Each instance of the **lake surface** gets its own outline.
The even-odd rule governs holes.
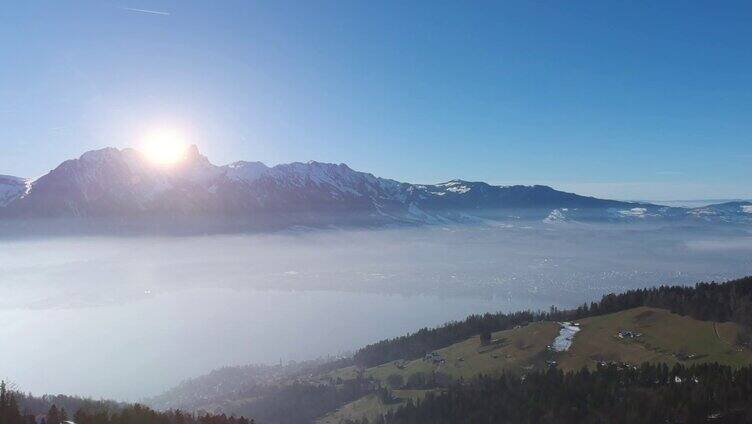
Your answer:
[[[293,292],[198,288],[150,296],[122,304],[72,308],[14,309],[0,310],[0,336],[4,342],[0,354],[0,374],[34,392],[73,393],[133,400],[156,394],[183,379],[195,376],[221,366],[309,359],[348,351],[380,339],[391,337],[426,326],[432,326],[477,312],[519,308],[524,305],[507,301],[472,298],[448,298],[321,291]]]
[[[683,284],[704,280],[721,280],[752,273],[752,239],[746,230],[730,229],[693,231],[644,227],[592,227],[503,225],[486,227],[439,227],[383,231],[291,233],[272,235],[171,238],[96,238],[1,241],[0,251],[0,376],[33,393],[63,393],[132,400],[154,395],[184,380],[222,366],[310,359],[347,352],[373,342],[476,313],[571,306],[597,299],[605,293],[666,283]]]

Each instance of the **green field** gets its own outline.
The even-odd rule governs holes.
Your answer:
[[[434,363],[423,358],[404,363],[396,361],[365,370],[364,375],[385,382],[388,376],[394,374],[401,375],[406,382],[410,375],[419,372],[427,375],[436,372],[445,374],[455,379],[475,377],[480,374],[493,374],[505,369],[520,370],[532,364],[545,364],[546,348],[559,333],[559,324],[550,322],[541,322],[510,330],[494,333],[492,337],[494,341],[490,346],[481,347],[478,336],[436,351],[437,355],[444,359],[444,363]]]
[[[379,415],[382,415],[391,410],[395,410],[409,400],[418,400],[425,396],[428,390],[394,390],[392,393],[396,401],[385,405],[375,394],[369,395],[350,403],[318,420],[316,424],[336,424],[345,419],[359,419],[366,418],[372,421]]]
[[[645,307],[640,307],[618,313],[584,319],[580,321],[581,329],[569,351],[560,354],[559,365],[564,370],[578,369],[584,366],[593,367],[600,361],[622,362],[636,365],[643,362],[662,362],[670,364],[681,362],[688,364],[700,362],[716,362],[727,365],[738,366],[752,363],[752,353],[748,350],[739,349],[735,344],[738,327],[735,323],[716,323],[709,321],[700,321],[692,318],[671,313],[665,310]],[[641,336],[633,339],[621,339],[617,337],[618,332],[626,330],[641,333]]]
[[[549,366],[548,361],[556,361],[558,367],[566,371],[595,366],[600,362],[616,362],[636,365],[643,362],[685,363],[714,362],[734,366],[752,364],[752,352],[735,345],[738,326],[733,323],[719,323],[698,320],[655,308],[641,307],[612,314],[588,318],[578,321],[581,329],[576,335],[570,349],[565,352],[554,352],[548,348],[559,333],[560,325],[554,322],[539,322],[493,334],[491,346],[481,346],[477,336],[435,351],[436,361],[423,358],[410,361],[395,361],[361,371],[353,366],[328,373],[327,378],[353,379],[360,372],[388,386],[388,376],[399,375],[405,383],[415,374],[420,373],[426,376],[439,374],[446,379],[468,379],[483,374],[495,374],[505,370],[522,373],[536,369],[544,369]],[[370,418],[396,408],[407,400],[424,396],[427,391],[405,390],[393,390],[400,401],[385,405],[373,394],[348,404],[321,419],[318,423],[336,423],[345,418],[355,419]],[[629,331],[641,334],[634,338],[618,338],[619,331]]]

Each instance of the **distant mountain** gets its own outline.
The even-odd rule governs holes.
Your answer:
[[[237,162],[223,166],[215,166],[192,145],[184,161],[172,167],[156,166],[136,150],[108,148],[87,152],[79,158],[66,161],[44,176],[33,181],[0,175],[0,217],[7,221],[46,218],[74,218],[147,221],[152,219],[179,220],[188,218],[251,223],[261,226],[271,222],[274,226],[355,224],[360,225],[379,225],[399,223],[415,224],[470,221],[515,217],[557,222],[571,220],[629,220],[695,218],[709,219],[715,217],[724,222],[740,222],[752,216],[749,204],[739,203],[735,210],[729,204],[690,209],[600,199],[559,191],[547,186],[496,186],[485,183],[455,180],[433,185],[412,184],[376,177],[371,174],[352,170],[346,165],[315,162],[285,164],[269,167],[259,162]]]
[[[716,222],[718,221],[732,223],[745,223],[752,222],[752,202],[740,201],[728,202],[690,209],[688,212],[689,215],[701,220]]]
[[[6,206],[24,194],[26,190],[26,180],[21,178],[4,175],[0,175],[0,207]]]

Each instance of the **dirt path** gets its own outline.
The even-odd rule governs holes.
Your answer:
[[[713,327],[715,334],[718,339],[718,340],[727,345],[733,347],[734,345],[733,343],[725,340],[720,336],[717,326],[719,324],[715,322],[713,322]]]

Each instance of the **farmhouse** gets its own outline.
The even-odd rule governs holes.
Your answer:
[[[641,335],[641,333],[634,332],[629,330],[622,330],[624,331],[619,331],[617,335],[619,339],[630,339],[639,338]]]

